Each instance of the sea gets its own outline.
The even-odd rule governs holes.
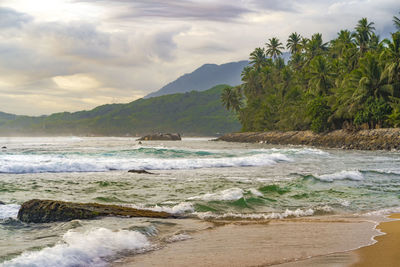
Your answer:
[[[400,151],[363,151],[260,144],[232,143],[214,141],[210,138],[185,138],[181,141],[144,141],[140,143],[134,138],[102,137],[74,137],[10,138],[2,137],[0,143],[0,166],[0,200],[6,204],[0,206],[0,266],[109,266],[121,259],[163,248],[166,244],[190,239],[192,234],[202,229],[204,221],[221,220],[286,220],[291,218],[339,215],[368,217],[400,212]],[[21,203],[32,199],[46,199],[79,202],[92,202],[168,212],[176,215],[177,219],[103,217],[91,220],[75,220],[67,222],[28,224],[16,219]],[[130,169],[147,170],[155,174],[127,173]]]

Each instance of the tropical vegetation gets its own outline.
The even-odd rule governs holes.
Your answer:
[[[284,47],[281,41],[275,37],[269,39],[265,47],[259,47],[250,53],[250,63],[242,72],[242,84],[233,88],[226,88],[221,96],[222,103],[228,110],[232,110],[236,113],[244,131],[293,130],[311,130],[321,132],[342,128],[351,129],[389,127],[400,127],[400,19],[394,15],[393,20],[396,32],[391,33],[390,38],[382,40],[375,30],[375,24],[366,18],[359,20],[353,31],[345,30],[339,31],[336,38],[326,43],[318,32],[307,39],[296,32],[287,37],[286,48],[290,53],[290,58],[287,62],[281,57]]]
[[[162,132],[178,132],[186,136],[190,135],[203,136],[211,136],[240,130],[240,124],[234,114],[224,109],[220,101],[220,97],[223,91],[231,87],[227,85],[220,85],[201,92],[194,91],[167,95],[145,99],[141,99],[125,104],[112,104],[100,106],[88,111],[68,112],[57,113],[47,116],[34,117],[28,116],[18,116],[0,112],[0,136],[14,136],[18,135],[31,136],[65,135],[94,136],[132,136]]]

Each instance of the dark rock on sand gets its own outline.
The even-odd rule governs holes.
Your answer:
[[[147,174],[155,174],[150,172],[149,172],[145,170],[137,170],[133,169],[128,171],[130,173]]]
[[[144,136],[137,140],[144,141],[155,141],[159,140],[172,141],[180,141],[181,139],[181,137],[179,133],[173,133],[175,134],[167,133],[160,133],[156,134],[153,134]]]
[[[77,203],[47,200],[43,200],[33,199],[22,204],[22,205],[18,213],[18,219],[24,222],[31,223],[44,223],[60,221],[68,221],[76,219],[90,219],[102,216],[116,216],[137,217],[166,218],[173,217],[173,215],[165,212],[159,212],[147,210],[143,210],[115,205],[106,205],[94,203]]]
[[[232,142],[247,142],[251,143],[260,142],[268,144],[281,145],[303,145],[321,147],[366,150],[385,150],[400,149],[400,128],[389,128],[387,129],[380,129],[353,131],[343,130],[338,130],[326,133],[317,134],[310,131],[295,131],[281,132],[277,131],[263,132],[252,132],[234,133],[228,134],[218,138],[217,140]]]

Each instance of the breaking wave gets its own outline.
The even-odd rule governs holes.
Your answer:
[[[0,205],[0,219],[15,218],[17,218],[17,215],[20,208],[20,205],[14,204],[9,204],[7,205]]]
[[[145,158],[125,157],[93,157],[77,155],[0,155],[0,173],[12,173],[16,174],[29,173],[52,173],[75,172],[102,172],[112,170],[123,170],[136,169],[159,170],[188,169],[232,167],[239,167],[262,166],[275,164],[279,162],[285,162],[292,161],[286,155],[278,153],[268,154],[244,155],[236,157],[217,157],[177,158],[154,158],[149,157]]]
[[[346,180],[360,181],[364,179],[364,178],[363,174],[359,171],[343,171],[339,172],[331,174],[326,174],[318,176],[315,176],[315,178],[319,179],[319,180],[328,182],[332,182],[336,180]]]
[[[323,214],[330,213],[334,210],[331,207],[327,206],[317,208],[301,209],[291,210],[287,209],[283,212],[261,213],[245,214],[247,213],[235,213],[215,214],[211,212],[201,212],[195,213],[199,218],[204,219],[242,219],[259,220],[282,219],[288,218],[303,217],[312,216],[316,214]]]
[[[151,246],[145,235],[135,231],[120,230],[115,232],[105,228],[95,228],[83,233],[81,233],[70,230],[63,236],[63,242],[51,247],[45,248],[39,251],[35,251],[25,252],[19,256],[9,261],[4,262],[1,266],[8,267],[51,267],[56,266],[61,267],[84,266],[107,266],[106,257],[114,257],[119,253],[126,251],[131,251],[142,252]]]
[[[237,200],[243,198],[243,194],[244,192],[242,189],[238,188],[230,188],[232,189],[227,189],[219,192],[213,193],[208,193],[203,195],[187,198],[190,200],[194,200],[213,201],[230,201]]]

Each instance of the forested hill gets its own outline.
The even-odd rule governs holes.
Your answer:
[[[240,125],[234,114],[225,110],[221,104],[220,96],[223,89],[230,86],[220,85],[202,92],[191,91],[187,93],[175,94],[145,99],[140,99],[127,104],[113,104],[100,106],[90,111],[56,113],[49,116],[36,117],[18,116],[2,113],[0,115],[0,136],[39,136],[58,135],[132,136],[160,132],[178,132],[187,135],[196,135],[211,136],[239,130]]]
[[[243,82],[239,87],[225,89],[222,98],[225,106],[237,112],[244,131],[295,130],[311,130],[321,132],[344,128],[350,130],[390,127],[400,127],[400,17],[393,16],[394,28],[389,38],[382,40],[375,30],[375,24],[366,18],[360,19],[353,30],[340,30],[336,38],[330,41],[325,41],[319,32],[308,38],[294,32],[287,39],[286,46],[277,38],[268,39],[265,47],[256,48],[250,55],[251,65],[243,70]],[[282,51],[286,48],[292,53],[288,63],[282,57]]]
[[[168,84],[159,90],[155,92],[151,93],[144,98],[146,98],[170,94],[177,93],[181,93],[193,91],[203,91],[220,84],[227,84],[233,86],[241,84],[241,75],[243,68],[250,63],[247,61],[241,61],[237,62],[232,62],[220,65],[212,64],[206,64],[197,69],[191,73],[185,74],[174,81]]]

